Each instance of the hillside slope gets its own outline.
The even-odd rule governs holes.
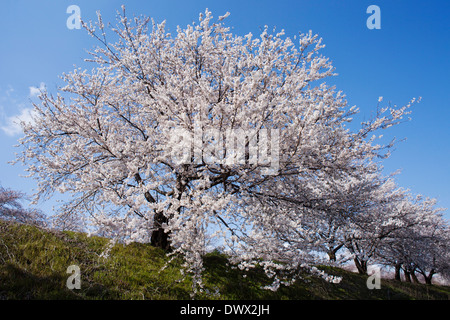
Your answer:
[[[163,251],[145,244],[136,243],[125,246],[121,244],[114,245],[105,258],[109,243],[108,239],[97,237],[89,237],[85,234],[70,232],[51,232],[41,230],[35,227],[0,221],[0,299],[50,299],[83,299],[120,300],[143,299],[170,300],[190,299],[191,281],[189,277],[182,278],[179,269],[181,261],[174,261],[161,271],[168,260]],[[382,300],[391,299],[450,300],[450,287],[404,283],[382,279],[380,290],[369,290],[366,286],[366,277],[337,268],[324,267],[327,273],[344,278],[339,284],[332,284],[314,276],[304,275],[303,279],[288,287],[282,287],[275,292],[261,288],[271,283],[261,271],[255,270],[244,272],[229,265],[223,255],[212,253],[205,258],[205,291],[197,295],[196,299],[257,300],[262,299],[315,300],[319,299],[336,300],[375,299]],[[81,278],[81,289],[67,289],[66,282],[71,275],[66,272],[70,265],[79,265]]]

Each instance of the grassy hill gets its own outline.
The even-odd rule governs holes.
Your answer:
[[[173,300],[190,299],[191,281],[189,277],[183,279],[179,270],[180,261],[175,261],[162,271],[167,259],[163,251],[145,244],[116,245],[112,247],[107,258],[101,256],[107,247],[110,240],[99,237],[89,237],[85,234],[72,232],[51,232],[41,230],[35,227],[0,221],[0,299],[93,299],[97,300],[114,299],[126,300],[139,299]],[[212,253],[205,256],[205,291],[195,298],[200,299],[253,300],[264,299],[315,300],[319,299],[336,300],[374,299],[381,300],[391,299],[450,300],[450,287],[404,283],[382,278],[380,290],[369,290],[366,286],[367,277],[337,268],[323,267],[330,274],[340,276],[344,279],[338,284],[332,284],[314,276],[304,275],[303,279],[288,287],[281,287],[276,293],[261,287],[271,283],[259,269],[245,272],[228,265],[224,255]],[[65,283],[70,275],[66,272],[69,265],[79,265],[81,273],[81,289],[69,290]]]

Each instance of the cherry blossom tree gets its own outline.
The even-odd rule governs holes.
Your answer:
[[[5,188],[0,186],[0,219],[8,221],[13,221],[26,224],[30,224],[42,227],[46,226],[46,218],[44,214],[39,210],[34,208],[24,208],[22,202],[26,198],[24,193],[17,191]]]
[[[439,223],[434,225],[429,226],[420,230],[420,239],[413,244],[419,249],[414,252],[414,259],[413,261],[415,269],[423,276],[426,284],[432,284],[432,279],[435,274],[440,274],[443,278],[448,280],[450,277],[450,255],[449,226],[443,220],[439,219]]]
[[[24,124],[25,137],[20,141],[23,151],[18,160],[26,163],[30,175],[37,179],[39,186],[35,200],[52,196],[56,192],[69,193],[73,198],[62,207],[58,219],[68,221],[79,216],[85,218],[88,224],[124,241],[145,241],[184,256],[189,270],[200,275],[205,245],[210,238],[216,238],[245,268],[260,263],[269,273],[288,266],[294,268],[308,262],[309,253],[299,254],[302,242],[296,239],[301,223],[299,212],[310,216],[328,200],[324,197],[316,198],[315,181],[353,174],[373,159],[387,156],[390,145],[375,144],[375,132],[401,122],[413,101],[405,106],[381,108],[374,119],[363,123],[360,130],[350,130],[347,125],[358,111],[355,107],[349,107],[343,93],[324,83],[334,72],[331,62],[321,54],[322,40],[311,32],[290,38],[282,31],[270,33],[267,26],[257,38],[251,33],[244,36],[235,35],[222,22],[228,14],[214,22],[210,11],[200,14],[198,22],[176,30],[175,34],[166,33],[164,22],[158,24],[146,17],[129,20],[123,8],[116,27],[111,28],[116,41],[111,44],[100,13],[96,24],[84,24],[86,31],[100,43],[90,54],[91,70],[76,69],[61,77],[66,85],[55,95],[43,90],[40,96],[41,104],[35,104],[34,121]]]
[[[345,245],[353,257],[354,262],[357,269],[360,274],[366,274],[368,269],[369,262],[375,258],[377,251],[384,241],[390,237],[397,230],[401,228],[406,228],[405,220],[413,213],[412,209],[404,203],[405,191],[397,187],[392,178],[384,181],[379,182],[378,186],[367,193],[368,197],[365,202],[365,207],[356,215],[352,216],[345,237]]]
[[[450,274],[449,251],[449,227],[447,221],[442,217],[443,208],[436,208],[437,199],[424,199],[418,195],[414,201],[414,213],[412,217],[409,221],[408,227],[397,230],[383,245],[380,249],[377,255],[377,260],[383,264],[395,267],[395,280],[401,280],[400,273],[402,269],[405,276],[405,280],[409,282],[419,282],[416,273],[422,275],[425,283],[430,284],[434,275],[439,273],[442,277],[448,279]]]

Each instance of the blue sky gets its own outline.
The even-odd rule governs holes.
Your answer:
[[[265,25],[285,30],[288,36],[311,30],[322,38],[327,47],[321,52],[333,61],[338,76],[329,80],[346,94],[350,105],[359,106],[361,118],[369,117],[376,106],[378,97],[383,95],[384,101],[399,105],[405,104],[413,97],[422,97],[422,102],[413,107],[410,121],[384,133],[386,137],[406,138],[384,163],[386,173],[401,169],[401,173],[397,178],[399,185],[426,196],[436,197],[442,207],[450,208],[450,127],[448,123],[450,116],[450,28],[449,23],[450,1],[382,0],[363,0],[229,1],[190,1],[42,0],[38,1],[6,0],[1,2],[3,15],[0,24],[0,185],[32,194],[36,182],[18,176],[23,173],[23,167],[7,164],[18,150],[14,146],[21,135],[11,121],[18,116],[26,117],[37,88],[44,84],[50,92],[56,93],[57,86],[61,84],[59,77],[63,72],[69,72],[76,66],[84,67],[85,49],[91,49],[95,43],[84,30],[67,29],[66,22],[70,15],[66,13],[68,5],[79,5],[83,20],[95,19],[97,10],[101,11],[105,22],[114,22],[115,12],[125,3],[128,14],[152,16],[157,22],[166,20],[168,30],[174,32],[177,25],[184,26],[198,18],[198,14],[208,8],[216,18],[229,10],[231,14],[226,23],[238,34],[257,33]],[[366,22],[370,15],[365,12],[371,4],[379,6],[381,13],[381,29],[367,29]],[[53,201],[41,204],[43,209],[50,213]]]

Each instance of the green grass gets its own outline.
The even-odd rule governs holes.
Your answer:
[[[43,231],[35,227],[0,221],[0,299],[89,299],[103,300],[107,299],[124,300],[139,299],[172,300],[191,299],[192,282],[189,276],[183,277],[180,272],[181,259],[176,259],[163,270],[168,259],[163,251],[146,244],[133,243],[129,245],[117,244],[111,249],[109,257],[105,259],[99,255],[108,247],[109,240],[101,237],[89,237],[84,233]],[[263,299],[272,300],[314,300],[318,299],[349,300],[419,299],[448,300],[450,296],[450,287],[432,285],[401,283],[392,280],[382,279],[380,290],[369,290],[366,286],[367,276],[359,275],[339,268],[319,267],[330,274],[342,277],[340,284],[333,284],[314,276],[304,274],[300,280],[288,287],[282,286],[275,292],[261,288],[271,282],[260,269],[255,269],[246,272],[231,266],[224,255],[212,253],[205,256],[205,271],[204,276],[205,290],[197,295],[197,299],[253,300]],[[81,289],[68,289],[65,284],[69,276],[66,272],[69,265],[79,265],[81,272]]]

